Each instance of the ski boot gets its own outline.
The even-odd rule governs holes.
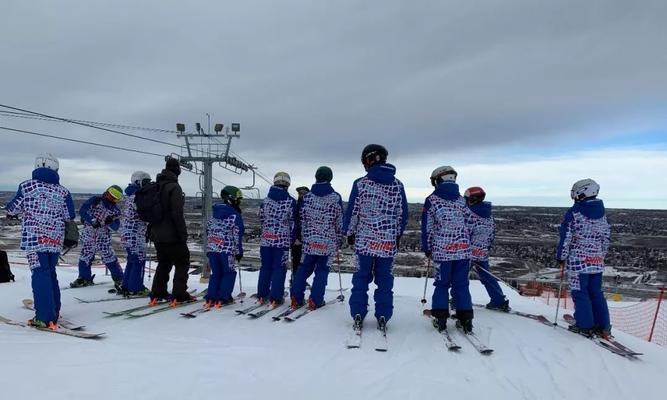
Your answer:
[[[473,310],[467,311],[457,311],[456,316],[457,321],[456,322],[456,326],[460,329],[466,334],[472,333],[473,329],[473,323],[472,325],[473,315]]]
[[[446,330],[446,326],[447,320],[449,316],[449,310],[431,310],[431,314],[433,318],[433,326],[440,332]]]
[[[185,293],[172,295],[172,300],[171,298],[170,304],[173,308],[174,307],[182,303],[192,302],[196,299],[187,292],[183,292]]]
[[[386,333],[387,325],[387,324],[386,320],[384,316],[380,316],[382,317],[379,317],[377,321],[378,321],[377,329],[381,331],[382,333]]]
[[[221,302],[209,299],[204,303],[203,308],[206,309],[211,309],[216,307],[217,305],[219,302],[221,305]],[[219,307],[217,307],[217,308],[221,308]]]
[[[511,309],[509,305],[509,300],[505,299],[502,304],[494,304],[490,302],[486,304],[486,308],[491,310],[495,310],[504,312],[508,312],[512,310]]]
[[[573,325],[568,326],[568,330],[574,333],[576,333],[588,338],[590,338],[594,337],[595,333],[593,329],[584,329],[579,327],[575,324],[571,324]]]
[[[115,289],[117,294],[122,294],[126,292],[127,291],[123,288],[122,283],[123,283],[122,278],[118,279],[113,279],[114,285],[114,289]]]
[[[308,301],[308,309],[312,311],[320,307],[314,302],[312,298],[309,298]]]
[[[125,296],[146,296],[150,295],[151,292],[150,289],[144,287],[144,288],[134,292],[127,292],[127,295]]]
[[[606,340],[610,340],[614,338],[613,337],[611,333],[611,326],[607,328],[594,327],[593,330],[594,334]]]
[[[363,318],[361,317],[362,316],[358,314],[354,316],[353,329],[356,331],[361,330],[363,326]]]
[[[90,286],[94,285],[94,284],[93,280],[94,276],[89,279],[87,279],[79,277],[77,279],[70,283],[70,287],[73,288],[78,288]]]
[[[158,293],[150,292],[149,297],[149,305],[151,306],[155,306],[162,302],[171,300],[171,295],[168,293]]]
[[[292,296],[291,299],[290,309],[295,310],[302,307],[303,306],[303,302],[299,303],[295,296]]]
[[[28,320],[28,325],[38,328],[43,329],[48,329],[54,331],[58,329],[58,325],[54,322],[49,322],[47,323],[36,318],[35,318]]]

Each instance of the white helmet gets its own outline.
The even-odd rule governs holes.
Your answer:
[[[274,179],[273,181],[274,185],[279,186],[284,186],[289,187],[291,183],[291,179],[289,174],[285,172],[278,172],[274,175]]]
[[[142,186],[142,184],[144,180],[149,180],[149,182],[151,178],[149,174],[143,171],[135,171],[131,176],[131,183],[138,186]]]
[[[457,177],[457,173],[452,166],[442,166],[435,169],[430,176],[431,184],[436,187],[438,179],[440,179],[443,181],[455,182]]]
[[[59,163],[56,157],[49,153],[45,153],[38,155],[35,159],[35,168],[47,168],[58,172],[59,167]]]
[[[593,197],[598,195],[600,187],[599,184],[592,179],[585,179],[577,181],[573,185],[571,191],[571,198],[576,201],[579,201],[588,198]]]

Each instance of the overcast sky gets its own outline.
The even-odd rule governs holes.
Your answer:
[[[241,122],[241,138],[234,141],[232,149],[258,166],[267,177],[282,169],[293,175],[293,187],[312,184],[315,168],[325,164],[334,168],[334,186],[347,199],[352,181],[365,173],[358,159],[363,145],[376,142],[386,146],[412,201],[421,201],[430,191],[428,176],[436,166],[450,164],[458,170],[461,189],[481,184],[496,205],[569,205],[569,188],[575,180],[590,177],[601,182],[601,196],[609,207],[667,208],[667,2],[663,1],[364,1],[35,1],[3,0],[0,15],[0,103],[69,118],[169,129],[177,122],[206,124],[206,112],[218,123]],[[161,158],[2,131],[0,189],[11,190],[31,173],[34,154],[47,151],[61,158],[61,182],[73,191],[100,191],[111,184],[125,185],[136,168],[155,174],[163,165]],[[179,149],[64,123],[0,117],[0,125],[166,154]],[[216,179],[243,187],[251,183],[251,175],[237,176],[216,167]],[[191,196],[199,190],[196,176],[183,175],[184,190]],[[128,131],[142,136],[179,143],[174,134]]]

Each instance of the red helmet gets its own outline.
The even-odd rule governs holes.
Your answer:
[[[473,205],[482,202],[485,198],[486,194],[484,190],[480,187],[470,187],[465,191],[464,196],[468,205]]]

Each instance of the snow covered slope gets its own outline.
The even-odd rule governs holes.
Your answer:
[[[0,324],[0,372],[3,399],[122,399],[314,399],[458,399],[652,399],[664,396],[664,372],[667,368],[667,350],[619,332],[617,338],[634,349],[646,353],[637,361],[628,360],[599,348],[587,339],[519,317],[476,309],[475,328],[496,351],[490,356],[479,355],[458,333],[455,337],[463,347],[460,353],[448,353],[440,337],[422,314],[421,298],[423,279],[397,278],[395,288],[395,314],[389,325],[389,352],[374,352],[373,341],[377,336],[371,308],[361,349],[345,349],[344,342],[352,326],[347,304],[337,304],[308,315],[294,323],[274,322],[268,315],[255,321],[226,309],[216,310],[190,320],[181,318],[175,310],[141,319],[103,318],[102,311],[114,311],[145,303],[144,299],[91,304],[79,304],[72,296],[91,298],[108,296],[105,286],[63,291],[63,314],[70,319],[85,323],[91,332],[106,332],[108,337],[99,341],[84,340]],[[18,281],[14,284],[0,284],[0,315],[26,321],[32,314],[21,307],[21,299],[31,296],[29,274],[25,267],[13,267]],[[506,288],[514,309],[553,316],[554,310],[540,302],[518,296]],[[75,268],[59,268],[61,287],[76,277]],[[475,302],[487,302],[483,288],[476,281],[471,285]],[[243,273],[247,293],[253,293],[256,274]],[[337,287],[337,277],[332,274],[329,280],[330,288]],[[349,287],[349,276],[343,276],[344,286]],[[193,278],[191,286],[203,289]],[[326,296],[334,297],[336,293],[328,291]]]

